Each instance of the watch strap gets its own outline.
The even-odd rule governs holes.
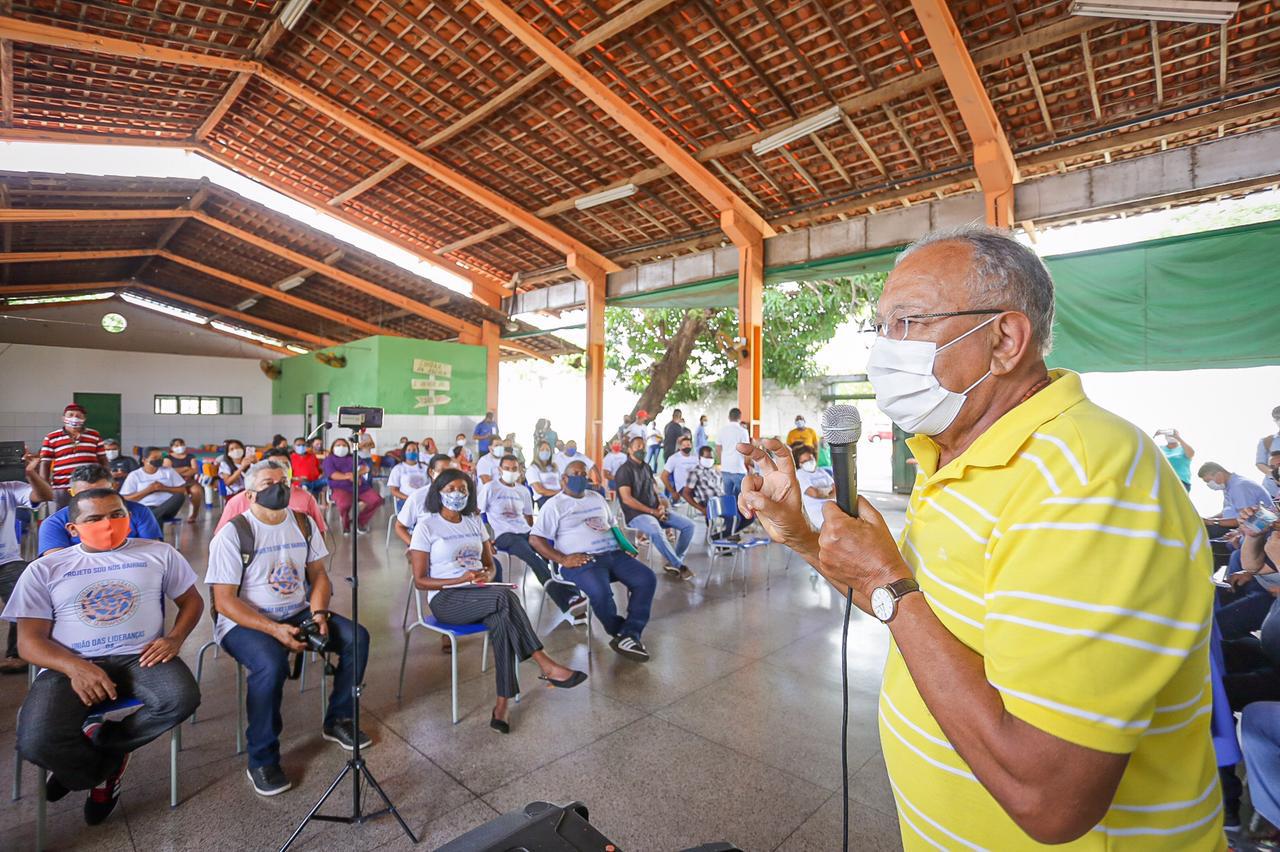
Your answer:
[[[893,595],[895,601],[899,600],[907,594],[913,592],[920,591],[919,583],[912,578],[904,578],[888,584],[884,587]]]

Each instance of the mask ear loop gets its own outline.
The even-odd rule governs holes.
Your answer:
[[[1001,316],[1001,314],[997,314],[983,322],[944,345],[937,347],[936,352],[940,352],[960,341],[993,322]]]

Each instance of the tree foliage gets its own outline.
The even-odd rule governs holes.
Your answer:
[[[615,379],[647,401],[650,413],[666,406],[682,404],[702,397],[708,389],[729,390],[737,386],[735,338],[739,333],[736,308],[686,309],[671,308],[657,309],[611,308],[607,311],[606,366]],[[845,321],[867,319],[883,287],[884,274],[867,274],[825,281],[768,285],[764,294],[764,376],[787,388],[816,374],[814,356]],[[691,323],[697,323],[697,335],[687,357],[679,364],[683,347],[672,347],[683,324],[688,331]]]

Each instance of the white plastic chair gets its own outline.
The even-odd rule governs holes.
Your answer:
[[[458,625],[444,623],[432,615],[427,614],[423,606],[422,591],[417,589],[410,573],[404,617],[402,621],[404,640],[397,695],[398,700],[402,697],[409,643],[413,630],[419,628],[449,637],[450,642],[452,707],[452,724],[459,723],[458,700],[458,667],[459,637],[484,633],[481,672],[487,671],[489,639],[487,627],[482,623]],[[409,624],[409,613],[411,602],[416,612],[415,622]]]

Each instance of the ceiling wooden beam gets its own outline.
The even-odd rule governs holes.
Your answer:
[[[766,236],[771,236],[775,233],[759,213],[738,196],[695,157],[648,121],[633,106],[594,76],[578,61],[560,48],[501,0],[475,0],[481,7],[556,72],[593,102],[699,194],[718,212],[732,211],[753,229]]]
[[[0,263],[23,263],[94,260],[144,257],[154,253],[154,249],[145,248],[143,249],[64,251],[0,252]]]
[[[156,253],[159,257],[187,267],[291,306],[353,329],[366,335],[404,336],[399,333],[348,315],[342,312],[293,296],[288,293],[277,290],[270,286],[165,250]]]
[[[1003,227],[1013,227],[1013,185],[1018,181],[1018,173],[1012,150],[969,52],[944,0],[912,0],[912,5],[973,143],[974,166],[984,192],[987,223]]]
[[[207,178],[201,178],[200,186],[182,207],[187,210],[199,210],[208,198],[209,192],[209,182]],[[157,241],[156,246],[157,250],[166,248],[168,244],[186,223],[187,219],[183,217],[175,220],[168,225]],[[140,279],[155,260],[153,256],[143,260],[134,273],[133,278]]]
[[[269,330],[293,339],[309,342],[322,347],[338,345],[339,341],[281,324],[196,298],[181,294],[165,288],[136,281],[120,283],[121,287],[142,290],[217,314],[233,318],[245,324]]]
[[[499,339],[499,348],[523,354],[548,363],[552,363],[553,359],[548,355],[519,342],[503,339]]]
[[[0,127],[0,141],[117,146],[139,146],[144,145],[150,147],[186,149],[191,145],[190,140],[139,135],[127,136],[116,136],[94,133],[82,133],[54,130],[39,130],[24,128],[10,128]]]
[[[34,223],[109,221],[126,220],[180,219],[190,218],[194,215],[193,211],[180,208],[138,209],[21,208],[0,209],[0,222],[21,222]]]
[[[15,284],[0,288],[0,297],[7,298],[22,298],[28,296],[51,295],[67,293],[92,292],[106,290],[115,290],[127,286],[127,282],[119,281],[103,282],[65,283],[33,284]]]
[[[190,51],[159,47],[134,41],[103,36],[21,20],[6,15],[0,17],[0,37],[19,42],[86,51],[189,67],[237,72],[256,72],[258,63]]]
[[[193,135],[196,140],[204,140],[230,109],[234,104],[236,100],[253,78],[253,72],[241,71],[235,78],[209,115],[201,124]]]
[[[552,75],[554,70],[546,65],[542,65],[514,82],[485,104],[432,135],[417,146],[418,151],[426,151],[454,137],[491,116]],[[675,2],[675,0],[642,0],[619,14],[613,15],[603,24],[574,42],[567,51],[572,56],[580,56],[596,46],[619,34]],[[399,158],[330,200],[329,205],[340,205],[365,192],[408,165],[408,160]]]

